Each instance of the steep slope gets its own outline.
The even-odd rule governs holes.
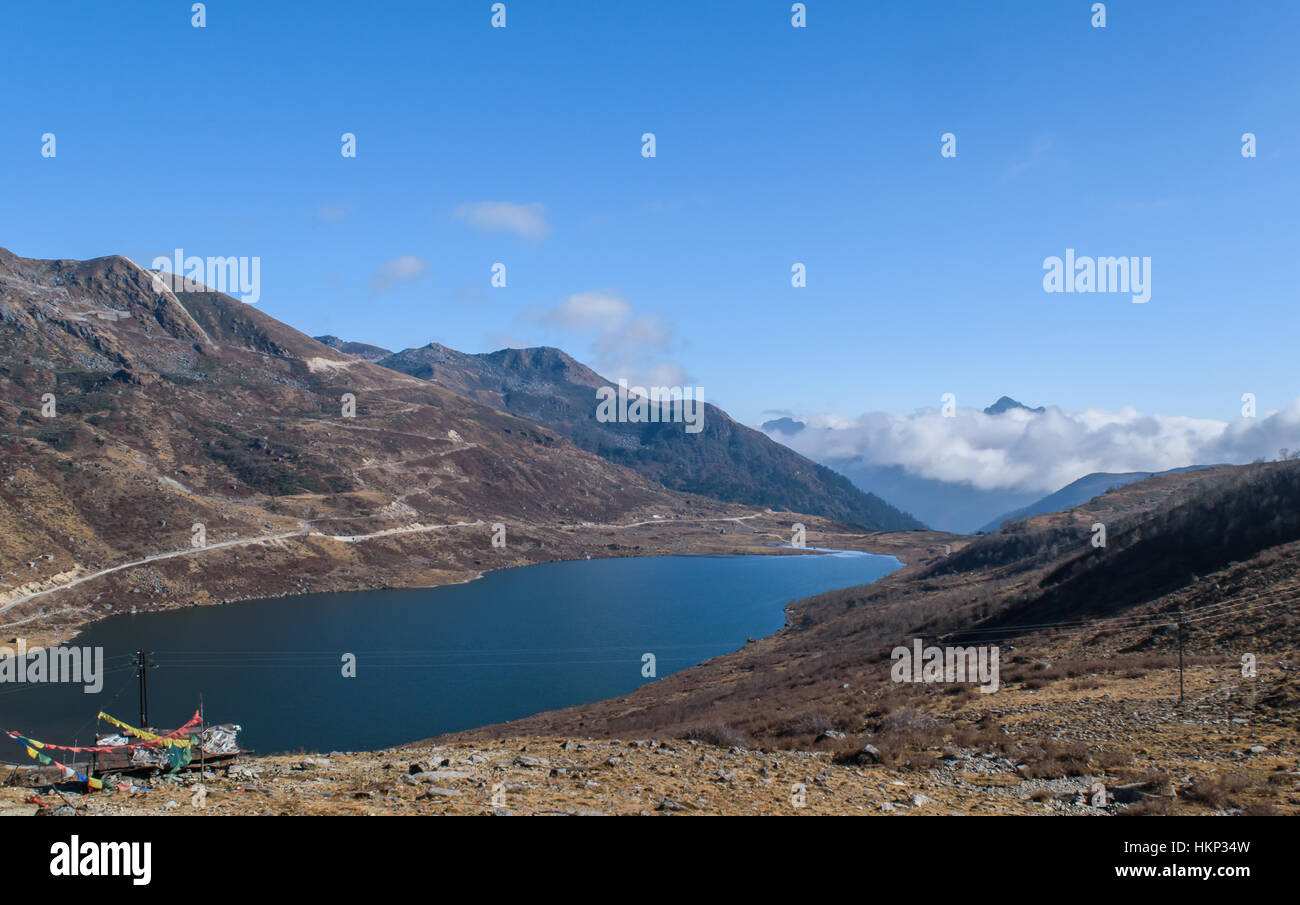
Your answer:
[[[538,423],[566,436],[576,445],[671,488],[731,502],[818,515],[875,530],[908,530],[924,526],[875,496],[857,489],[849,480],[736,422],[718,407],[706,404],[703,430],[697,434],[686,433],[680,423],[600,423],[596,418],[596,388],[615,385],[559,350],[551,348],[509,349],[474,356],[436,344],[405,350],[380,360],[378,364],[431,382]]]
[[[975,631],[1013,631],[1013,627],[1089,617],[1107,618],[1170,595],[1189,593],[1189,609],[1222,602],[1219,586],[1200,586],[1201,576],[1211,575],[1300,541],[1300,463],[1280,462],[1173,473],[1122,488],[1133,492],[1126,500],[1112,492],[1066,512],[1034,518],[974,542],[929,574],[947,573],[976,562],[1022,567],[1029,562],[1045,570],[1031,587],[975,626]],[[1105,526],[1105,546],[1092,544],[1093,525]],[[1161,481],[1174,490],[1161,499]],[[1007,554],[1014,549],[1019,557],[1006,564]],[[1288,575],[1299,574],[1293,563]],[[1134,509],[1138,499],[1148,503]],[[1140,489],[1150,482],[1148,494]]]

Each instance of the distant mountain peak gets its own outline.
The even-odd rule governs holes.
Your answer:
[[[375,362],[392,354],[390,350],[370,344],[345,341],[334,335],[325,335],[312,337],[317,341],[340,352],[371,362]]]
[[[1045,412],[1045,407],[1032,408],[1008,396],[1003,395],[995,403],[983,410],[985,414],[992,415],[998,415],[1014,409],[1022,409],[1033,413],[1040,414]]]

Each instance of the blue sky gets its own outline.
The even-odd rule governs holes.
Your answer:
[[[1300,3],[1108,2],[1106,29],[1090,27],[1090,2],[808,2],[808,28],[790,27],[790,2],[554,2],[507,0],[507,28],[490,28],[490,2],[274,4],[213,0],[203,30],[190,27],[190,3],[42,3],[7,9],[0,134],[0,244],[24,256],[84,258],[119,252],[143,263],[182,247],[187,254],[260,256],[262,309],[300,329],[399,348],[435,341],[471,352],[513,344],[557,344],[609,376],[678,373],[748,424],[770,411],[911,412],[954,392],[960,406],[983,407],[1005,392],[1031,403],[1232,420],[1244,392],[1256,393],[1261,414],[1296,399],[1297,203],[1300,199]],[[1042,260],[1070,248],[1084,254],[1151,257],[1152,301],[1135,306],[1126,295],[1044,293]],[[478,228],[466,212],[487,201],[531,206],[533,233]],[[404,255],[424,269],[376,294],[374,275]],[[357,159],[340,156],[341,133],[357,134]],[[790,265],[807,264],[807,288],[790,287]],[[496,261],[508,265],[507,289],[488,285]],[[942,133],[956,133],[957,158],[939,156]],[[1258,157],[1241,157],[1241,134],[1257,134]],[[42,133],[57,135],[57,158],[40,156]],[[657,157],[640,156],[644,131],[657,134]]]

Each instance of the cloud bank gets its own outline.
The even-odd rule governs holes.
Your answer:
[[[1231,421],[1143,414],[1130,408],[1116,413],[1095,408],[1073,413],[1052,406],[1040,415],[1017,409],[993,416],[977,410],[959,409],[954,417],[943,417],[939,410],[926,409],[912,414],[871,413],[852,420],[831,413],[800,418],[806,428],[794,434],[771,432],[770,436],[818,462],[859,457],[868,465],[903,466],[911,475],[951,482],[967,482],[980,489],[1052,492],[1092,472],[1160,471],[1192,465],[1241,464],[1260,459],[1276,459],[1283,448],[1293,451],[1300,447],[1300,402],[1299,398],[1281,410]]]

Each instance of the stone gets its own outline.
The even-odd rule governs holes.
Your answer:
[[[450,782],[469,778],[472,774],[464,771],[448,770],[429,770],[418,773],[408,774],[404,779],[407,783],[414,784],[442,782]]]

